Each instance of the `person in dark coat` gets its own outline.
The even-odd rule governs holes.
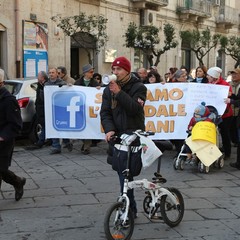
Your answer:
[[[40,133],[38,141],[32,146],[27,147],[26,149],[28,150],[32,150],[42,148],[42,147],[45,143],[45,121],[44,102],[44,85],[48,80],[48,76],[46,72],[44,71],[40,71],[38,74],[38,82],[36,92],[35,108],[36,112],[37,123],[41,125],[41,133]]]
[[[74,85],[89,87],[92,87],[101,88],[101,85],[93,78],[94,72],[94,68],[91,64],[87,64],[83,66],[82,71],[82,76],[77,80],[76,81]],[[82,139],[83,143],[81,150],[82,154],[86,155],[90,153],[90,148],[92,145],[92,140],[90,139]]]
[[[9,168],[11,165],[12,156],[14,147],[15,138],[19,133],[22,127],[22,120],[20,112],[20,108],[16,99],[4,86],[4,71],[0,68],[0,186],[2,181],[2,180],[9,184],[13,186],[15,190],[15,200],[18,201],[22,198],[24,192],[23,188],[26,182],[26,178],[17,176],[14,172],[10,171]]]
[[[124,133],[128,133],[130,134],[134,131],[140,129],[145,130],[144,104],[146,100],[147,89],[145,85],[141,81],[141,80],[131,73],[131,65],[128,59],[124,57],[118,57],[113,61],[112,66],[112,72],[116,75],[117,79],[116,81],[112,80],[109,84],[104,90],[102,98],[102,102],[100,114],[101,118],[101,122],[105,133],[105,138],[107,142],[110,142],[112,135],[120,135]],[[137,210],[136,203],[134,199],[134,194],[133,189],[128,191],[128,195],[130,202],[130,207],[135,217],[137,217]],[[123,190],[124,177],[121,171],[118,171],[119,179],[122,193]],[[108,154],[111,159],[111,145],[109,145],[109,149]],[[134,178],[130,176],[130,182]]]

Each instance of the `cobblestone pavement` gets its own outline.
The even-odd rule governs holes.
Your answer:
[[[14,192],[12,187],[3,183],[0,198],[0,240],[98,240],[105,239],[103,224],[104,215],[111,203],[115,202],[119,192],[119,182],[116,174],[106,162],[106,143],[100,142],[97,147],[92,148],[90,155],[81,155],[81,141],[75,141],[73,151],[69,152],[64,148],[61,154],[49,155],[50,147],[44,147],[38,150],[26,150],[23,141],[18,141],[13,156],[14,160],[11,169],[18,174],[27,178],[24,195],[18,203],[14,199]],[[173,161],[174,151],[165,152],[162,158],[161,173],[168,181],[164,185],[168,187],[177,187],[183,195],[185,204],[185,213],[182,221],[176,228],[171,228],[161,221],[152,223],[144,214],[142,204],[145,192],[139,189],[135,192],[139,215],[135,222],[135,227],[132,240],[152,240],[156,239],[177,240],[229,240],[240,239],[240,171],[230,168],[228,163],[236,159],[236,148],[233,148],[232,158],[225,162],[225,166],[221,169],[212,168],[208,174],[199,173],[196,167],[186,166],[183,171],[173,169]],[[157,167],[157,161],[151,166],[142,172],[136,179],[145,178],[151,179]]]

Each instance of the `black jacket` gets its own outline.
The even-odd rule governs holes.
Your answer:
[[[84,78],[82,75],[82,77],[76,80],[74,84],[74,85],[85,86],[86,86],[84,82]],[[92,79],[91,79],[89,84],[88,87],[95,87],[99,86],[99,84],[96,80]]]
[[[1,137],[6,141],[13,140],[19,133],[22,127],[22,120],[20,110],[20,108],[16,99],[5,87],[0,87],[0,137]]]
[[[147,89],[143,83],[132,74],[131,78],[127,84],[123,86],[120,92],[115,96],[112,95],[109,89],[108,85],[104,90],[102,98],[102,104],[100,114],[101,118],[101,122],[105,133],[108,133],[110,131],[114,131],[118,134],[126,133],[130,133],[135,130],[140,129],[145,130],[144,104],[146,100]],[[141,105],[138,100],[143,100]]]
[[[36,109],[37,121],[39,124],[44,125],[45,121],[44,115],[45,117],[44,108],[44,85],[43,85],[39,83],[38,84],[36,92],[35,109]]]

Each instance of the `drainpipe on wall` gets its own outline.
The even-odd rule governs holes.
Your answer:
[[[16,54],[16,77],[19,78],[21,77],[20,62],[21,62],[20,59],[21,59],[20,56],[20,44],[19,42],[21,38],[19,32],[20,32],[19,29],[19,0],[15,0],[15,40],[16,50],[15,48]]]

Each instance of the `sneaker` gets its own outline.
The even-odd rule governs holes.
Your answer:
[[[239,170],[240,170],[240,165],[236,162],[231,163],[229,164],[230,166]]]
[[[61,153],[61,149],[53,148],[50,152],[50,154],[57,154]]]

